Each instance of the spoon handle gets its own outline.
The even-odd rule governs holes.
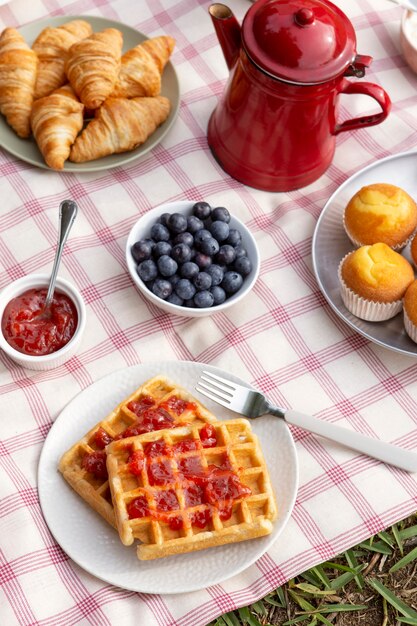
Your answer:
[[[78,207],[75,201],[69,200],[65,200],[60,204],[59,211],[59,232],[57,248],[53,266],[48,290],[45,302],[45,310],[50,306],[53,296],[55,288],[55,284],[59,266],[64,246],[78,211]]]

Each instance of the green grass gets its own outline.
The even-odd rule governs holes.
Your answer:
[[[401,522],[348,550],[333,560],[320,564],[297,576],[256,603],[225,614],[207,626],[290,626],[298,624],[302,626],[317,626],[323,624],[329,626],[399,626],[406,624],[417,626],[417,513]]]

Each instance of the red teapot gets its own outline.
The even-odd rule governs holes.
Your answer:
[[[363,77],[373,58],[356,53],[356,36],[351,22],[339,8],[327,0],[257,0],[247,12],[241,27],[229,8],[219,2],[210,6],[209,10],[230,74],[225,90],[209,121],[208,130],[208,144],[218,162],[227,173],[244,184],[267,191],[288,191],[308,185],[321,176],[331,163],[335,150],[336,136],[342,132],[378,124],[387,117],[391,104],[389,97],[380,86],[366,82],[350,82],[346,76]],[[340,94],[364,94],[376,99],[382,110],[374,114],[338,122],[338,101]]]

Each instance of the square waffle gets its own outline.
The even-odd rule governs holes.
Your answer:
[[[123,544],[130,545],[138,538],[137,556],[143,561],[245,540],[269,534],[273,529],[272,523],[278,513],[267,469],[258,439],[245,418],[203,425],[196,422],[187,426],[144,434],[112,442],[107,448],[107,466],[118,531]]]
[[[65,453],[60,460],[59,469],[70,486],[111,525],[116,525],[106,469],[106,446],[114,440],[139,434],[143,432],[175,427],[190,424],[202,425],[216,421],[215,416],[187,391],[165,377],[159,376],[147,381],[122,402],[104,419],[98,423]]]

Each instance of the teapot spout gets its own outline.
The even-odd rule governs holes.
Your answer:
[[[230,8],[223,4],[216,3],[209,6],[209,12],[220,44],[229,70],[233,67],[238,57],[241,45],[241,31],[240,26],[236,18]]]

